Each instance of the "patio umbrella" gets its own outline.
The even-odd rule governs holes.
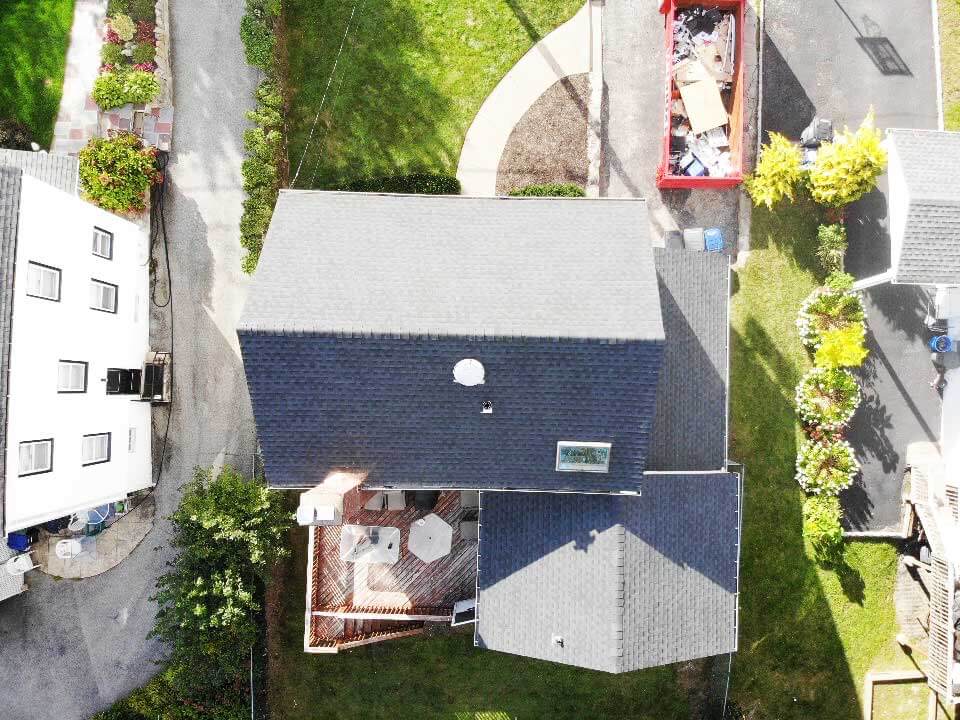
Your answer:
[[[410,527],[408,542],[408,548],[412,553],[425,562],[431,562],[449,554],[452,544],[452,527],[435,514],[431,513],[423,518],[414,522]]]

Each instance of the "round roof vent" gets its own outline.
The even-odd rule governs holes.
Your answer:
[[[455,382],[468,387],[483,384],[485,376],[485,371],[482,363],[475,359],[469,358],[460,360],[454,367],[453,372]]]

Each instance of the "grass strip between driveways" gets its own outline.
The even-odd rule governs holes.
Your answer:
[[[960,130],[960,0],[938,0],[938,7],[941,48],[941,62],[943,89],[944,121],[946,130]]]
[[[53,138],[53,131],[59,106],[64,78],[66,56],[73,14],[74,0],[1,0],[0,5],[0,119],[11,118],[24,123],[32,130],[36,142],[48,148]]]
[[[454,173],[465,134],[484,99],[513,65],[535,42],[575,14],[583,5],[583,0],[500,0],[491,3],[472,0],[286,0],[285,5],[289,141],[289,153],[292,169],[298,164],[326,92],[327,96],[296,187],[336,188],[360,177],[392,175],[416,172]],[[353,8],[357,10],[328,90],[326,85]]]
[[[757,718],[843,720],[860,716],[859,699],[866,671],[913,667],[894,641],[897,630],[893,598],[898,554],[892,544],[880,542],[848,542],[845,570],[819,570],[812,560],[812,549],[803,542],[801,508],[804,496],[793,477],[798,434],[793,407],[794,387],[811,362],[798,339],[795,321],[800,304],[821,279],[814,255],[819,209],[802,198],[795,205],[783,204],[772,213],[762,208],[753,210],[750,259],[736,275],[732,305],[731,406],[733,434],[731,456],[747,466],[741,572],[740,649],[734,660],[732,694],[746,712],[755,711]],[[912,715],[881,715],[904,720]]]

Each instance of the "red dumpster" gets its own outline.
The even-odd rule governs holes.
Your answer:
[[[666,79],[663,146],[656,180],[658,188],[693,188],[716,189],[734,187],[743,181],[743,63],[745,0],[662,0],[661,11],[665,17]]]

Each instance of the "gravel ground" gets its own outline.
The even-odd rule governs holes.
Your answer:
[[[169,515],[178,501],[179,487],[194,467],[225,460],[248,469],[255,446],[252,416],[234,329],[247,291],[248,279],[239,273],[238,227],[242,198],[240,169],[245,115],[257,77],[245,64],[237,31],[244,0],[171,0],[176,121],[166,212],[174,290],[175,331],[174,364],[175,397],[165,473],[156,493],[158,519]],[[148,680],[157,671],[154,661],[164,656],[161,645],[145,639],[154,619],[154,582],[172,556],[169,541],[169,524],[161,520],[135,551],[114,570],[84,581],[57,580],[37,572],[29,575],[30,591],[0,605],[0,673],[6,687],[0,702],[2,720],[82,720]],[[154,342],[160,348],[169,347],[169,331],[163,311],[155,311]],[[163,432],[167,409],[157,409],[154,422]]]
[[[533,183],[563,182],[586,186],[588,168],[587,145],[588,106],[590,92],[589,75],[581,74],[562,79],[545,92],[527,111],[513,130],[499,163],[496,191],[498,195],[508,194],[511,190]]]

